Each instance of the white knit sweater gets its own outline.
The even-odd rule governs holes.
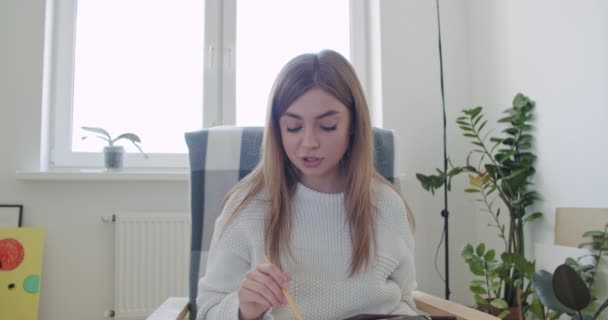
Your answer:
[[[416,287],[414,260],[414,240],[408,222],[405,207],[399,195],[386,185],[376,183],[373,187],[373,200],[378,210],[377,228],[378,252],[370,267],[348,278],[348,269],[352,250],[349,229],[345,221],[344,193],[332,194],[320,193],[299,183],[293,200],[294,208],[294,222],[291,246],[294,259],[282,258],[282,270],[291,272],[292,276],[289,291],[306,320],[342,319],[361,313],[417,314],[411,294]],[[234,204],[228,205],[217,220],[208,258],[205,276],[200,279],[197,299],[198,311],[197,319],[225,319],[238,320],[238,290],[245,273],[264,261],[264,220],[269,204],[260,195],[247,205],[225,229],[224,224],[234,208]],[[296,319],[288,304],[271,310],[264,315],[264,319]],[[236,200],[241,200],[243,196],[236,196]]]

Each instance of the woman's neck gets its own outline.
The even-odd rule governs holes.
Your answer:
[[[305,186],[313,190],[323,193],[340,193],[344,192],[346,188],[345,178],[342,174],[338,173],[332,177],[301,177],[298,181]]]

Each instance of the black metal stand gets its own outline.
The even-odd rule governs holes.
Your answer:
[[[448,167],[447,144],[447,127],[445,101],[444,86],[443,64],[442,53],[441,30],[439,4],[439,0],[436,0],[438,31],[438,44],[439,48],[440,70],[441,95],[442,103],[443,125],[443,142],[444,172],[447,173]],[[447,179],[444,182],[444,208],[441,213],[441,215],[444,219],[444,227],[443,231],[445,236],[444,240],[445,242],[444,246],[445,250],[445,299],[449,300],[450,295],[449,274],[449,225],[448,196],[448,184]]]

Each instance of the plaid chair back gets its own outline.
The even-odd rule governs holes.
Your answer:
[[[263,127],[250,127],[222,126],[186,133],[185,137],[189,151],[190,173],[190,196],[192,229],[189,283],[189,299],[190,319],[194,320],[196,316],[196,301],[198,280],[205,273],[206,255],[211,242],[215,221],[220,213],[220,204],[225,194],[241,179],[252,171],[259,161],[263,131]],[[374,138],[375,168],[388,180],[395,183],[397,173],[393,130],[373,128]]]

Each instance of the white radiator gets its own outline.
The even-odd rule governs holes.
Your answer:
[[[140,212],[126,213],[117,213],[115,217],[116,227],[115,250],[115,275],[114,316],[118,319],[144,319],[150,314],[169,297],[186,297],[188,293],[188,283],[190,244],[190,215],[186,213],[164,212],[160,213],[154,212],[146,213]]]

